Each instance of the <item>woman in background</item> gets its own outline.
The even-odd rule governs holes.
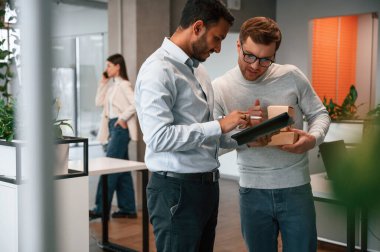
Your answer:
[[[123,56],[119,54],[115,54],[108,57],[106,71],[104,72],[97,91],[96,98],[96,106],[102,106],[103,110],[101,124],[98,136],[99,141],[103,144],[107,143],[106,156],[109,157],[123,159],[128,159],[128,145],[130,138],[137,141],[137,126],[136,122],[134,94],[132,86],[128,79],[126,65]],[[113,218],[137,218],[133,182],[131,172],[108,174],[108,207],[110,208],[114,192],[116,191],[117,195],[117,202],[119,210],[111,214]],[[97,189],[95,207],[89,211],[89,218],[93,219],[101,217],[102,211],[102,183],[100,177]]]

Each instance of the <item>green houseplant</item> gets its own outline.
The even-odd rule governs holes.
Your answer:
[[[15,49],[10,50],[9,40],[9,36],[14,36],[15,38],[12,42],[18,45],[19,39],[15,34],[10,34],[10,30],[14,31],[15,21],[17,21],[17,16],[11,16],[5,21],[6,9],[7,8],[12,11],[16,11],[9,1],[0,0],[0,29],[5,29],[8,35],[8,40],[6,39],[0,40],[0,139],[3,139],[9,142],[15,138],[16,127],[15,116],[15,107],[16,99],[11,91],[11,85],[15,78],[12,70],[16,65],[15,58],[20,56],[15,54],[17,53]],[[63,139],[62,127],[65,126],[69,127],[73,131],[68,119],[58,119],[59,112],[61,105],[59,100],[55,98],[54,103],[56,111],[56,116],[53,122],[53,130],[54,134],[57,139]],[[12,25],[10,22],[13,20]]]
[[[334,121],[349,120],[353,120],[358,119],[358,116],[356,115],[358,107],[362,105],[363,104],[357,105],[359,106],[355,105],[358,95],[357,91],[354,85],[351,85],[350,88],[349,92],[346,96],[342,104],[340,105],[336,104],[331,98],[328,103],[326,97],[323,98],[323,103],[327,110],[331,119]]]
[[[11,92],[10,91],[10,86],[13,80],[14,76],[12,72],[12,68],[15,64],[15,50],[10,50],[8,42],[5,38],[0,41],[0,139],[4,139],[7,141],[13,140],[15,133],[14,125],[15,125],[14,107],[15,101]],[[12,16],[7,20],[5,20],[6,10],[6,6],[11,10],[11,6],[8,1],[0,0],[0,29],[5,30],[9,36],[9,31],[13,29],[9,22],[16,19],[16,17]],[[17,36],[14,42],[17,44],[18,42]]]
[[[53,123],[53,130],[54,134],[57,139],[62,139],[64,138],[63,135],[62,127],[67,126],[65,127],[69,127],[72,131],[74,131],[71,125],[71,124],[68,123],[69,119],[58,119],[59,113],[61,107],[61,103],[59,99],[57,97],[54,101],[54,106],[56,111],[56,115],[55,119]]]
[[[13,102],[6,102],[5,100],[1,99],[0,100],[0,139],[5,139],[6,141],[10,141],[13,139],[14,135],[14,115]]]

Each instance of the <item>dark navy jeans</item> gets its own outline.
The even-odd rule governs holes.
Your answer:
[[[158,252],[212,252],[214,243],[219,201],[219,186],[218,182],[214,182],[206,183],[183,180],[153,173],[150,179],[147,187],[148,207],[150,221],[153,225],[156,247]]]
[[[136,213],[135,196],[132,177],[130,172],[125,172],[121,173],[109,174],[107,179],[108,185],[108,206],[110,210],[113,195],[116,190],[117,198],[117,204],[120,212],[125,213]],[[130,140],[129,135],[129,129],[124,129],[118,125],[119,126],[113,127],[117,119],[110,119],[109,124],[110,138],[108,143],[106,156],[109,157],[123,159],[128,159],[128,144]],[[96,206],[94,210],[97,213],[102,213],[102,182],[100,177],[97,189],[96,198]]]
[[[317,241],[315,207],[310,184],[300,186],[281,189],[257,189],[240,187],[240,208],[242,233],[249,252],[273,252],[277,251],[277,239],[279,232],[281,232],[283,252],[315,252],[317,249]]]

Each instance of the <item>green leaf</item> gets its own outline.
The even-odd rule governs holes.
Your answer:
[[[59,126],[55,126],[53,129],[55,137],[61,139],[63,138],[62,130]]]
[[[55,124],[63,122],[66,122],[70,120],[68,119],[58,119],[60,120],[55,120],[54,124],[55,122]]]
[[[60,126],[65,126],[69,127],[72,131],[74,131],[72,127],[69,123],[60,123],[59,127]]]

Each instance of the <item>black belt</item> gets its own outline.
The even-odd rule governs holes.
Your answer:
[[[204,183],[212,183],[217,182],[220,177],[218,168],[210,172],[200,173],[179,173],[163,171],[154,172],[157,174],[162,176],[176,178],[185,180],[190,181],[192,181]]]

